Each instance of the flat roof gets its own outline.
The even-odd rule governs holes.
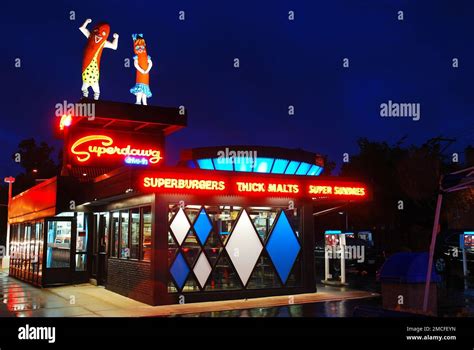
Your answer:
[[[185,109],[180,110],[180,108],[145,105],[139,105],[127,103],[87,99],[83,98],[76,104],[93,104],[93,110],[94,116],[91,117],[86,113],[92,109],[88,108],[82,109],[85,113],[81,113],[81,108],[77,108],[79,113],[74,116],[74,124],[99,129],[150,132],[163,131],[165,136],[177,131],[187,126],[187,113]]]

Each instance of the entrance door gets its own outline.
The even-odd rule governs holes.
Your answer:
[[[72,277],[72,272],[75,266],[75,250],[74,248],[76,228],[76,222],[75,218],[70,218],[63,217],[59,218],[45,219],[45,246],[46,254],[44,254],[44,272],[43,281],[45,284],[64,283],[70,282]]]

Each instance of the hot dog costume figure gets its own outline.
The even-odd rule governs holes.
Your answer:
[[[136,104],[140,104],[147,105],[147,98],[150,98],[152,95],[151,91],[149,87],[149,73],[153,65],[151,58],[147,53],[145,41],[142,34],[133,34],[132,36],[135,56],[134,57],[134,65],[136,69],[136,82],[135,86],[130,89],[130,92],[136,96]]]
[[[107,41],[110,31],[110,26],[106,23],[98,23],[93,29],[91,34],[86,26],[93,21],[91,19],[87,19],[79,29],[88,39],[84,51],[82,67],[82,76],[83,84],[81,89],[84,97],[87,98],[89,93],[88,88],[91,87],[94,93],[94,99],[98,101],[100,93],[99,83],[100,73],[100,64],[102,52],[104,47],[116,50],[118,46],[118,41],[119,35],[115,33],[113,36],[113,43]]]

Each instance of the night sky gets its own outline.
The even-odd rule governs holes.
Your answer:
[[[134,103],[135,97],[128,91],[135,84],[135,68],[124,68],[124,59],[133,57],[131,33],[143,33],[154,64],[151,74],[152,105],[169,106],[186,105],[188,112],[188,127],[167,139],[168,163],[174,164],[182,148],[237,144],[250,144],[300,148],[328,155],[340,165],[343,152],[356,152],[356,139],[364,136],[393,143],[406,134],[408,143],[421,143],[428,138],[441,135],[459,139],[448,151],[460,151],[473,140],[474,79],[474,1],[418,0],[250,1],[91,1],[3,2],[0,27],[4,34],[1,46],[0,67],[3,84],[1,96],[0,162],[1,176],[20,172],[10,158],[20,140],[31,137],[60,146],[53,138],[54,105],[63,101],[76,102],[81,96],[81,60],[86,39],[78,29],[87,17],[92,19],[89,29],[99,21],[109,21],[112,33],[120,34],[118,51],[104,49],[101,71],[101,99]],[[421,119],[417,122],[403,118],[380,118],[380,104],[388,101],[421,103]],[[186,21],[177,20],[180,9],[186,12]],[[288,105],[295,105],[295,116],[288,116]],[[240,69],[233,68],[233,58],[240,58]],[[459,69],[452,68],[452,58],[459,58]],[[404,21],[397,21],[398,10],[404,10]],[[343,68],[342,59],[350,58],[350,68]],[[21,58],[22,68],[14,68],[15,58]],[[295,11],[295,21],[288,21],[289,10]],[[76,21],[69,20],[70,11],[75,11]]]

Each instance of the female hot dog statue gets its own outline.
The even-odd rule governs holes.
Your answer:
[[[130,89],[130,92],[136,96],[136,104],[147,105],[147,99],[151,97],[152,95],[149,85],[149,73],[153,65],[151,58],[147,53],[146,44],[142,34],[133,34],[132,36],[135,56],[134,57],[134,65],[136,69],[136,82],[135,86]]]

